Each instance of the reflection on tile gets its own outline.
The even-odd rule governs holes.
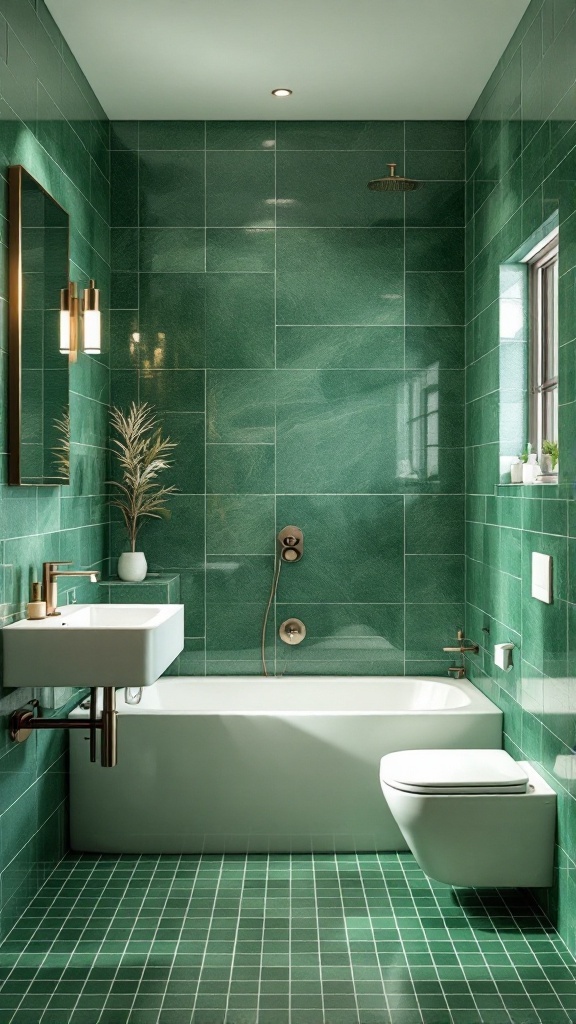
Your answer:
[[[139,231],[139,270],[145,272],[203,272],[205,261],[205,238],[203,229],[171,228],[145,228]]]
[[[277,485],[279,492],[346,493],[386,492],[395,490],[399,461],[405,447],[404,384],[403,374],[395,371],[340,370],[336,371],[286,371],[277,373]]]
[[[279,324],[317,324],[384,325],[401,324],[403,316],[403,232],[397,229],[357,230],[302,230],[278,231],[277,246],[277,316]]]
[[[274,173],[275,169],[274,153],[268,152],[215,152],[207,152],[206,171],[207,205],[206,210],[207,224],[212,227],[219,226],[223,227],[246,226],[265,228],[275,226],[275,206],[273,202],[275,195]]]
[[[365,368],[402,369],[404,362],[404,328],[400,326],[390,327],[334,327],[278,327],[276,331],[276,344],[277,366],[287,368]]]
[[[273,230],[260,228],[208,228],[206,235],[206,271],[211,272],[274,272],[275,254],[275,234]]]
[[[217,370],[209,369],[207,373],[207,438],[208,442],[265,443],[274,442],[275,436],[274,371],[266,369],[237,370],[223,369]]]

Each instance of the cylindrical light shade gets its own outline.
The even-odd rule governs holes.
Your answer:
[[[101,351],[101,320],[99,306],[99,291],[95,286],[95,281],[91,278],[88,288],[84,289],[83,306],[83,349],[86,354],[99,354]]]
[[[68,288],[61,289],[60,310],[60,332],[59,347],[61,353],[69,353],[71,348],[70,300],[70,293]]]

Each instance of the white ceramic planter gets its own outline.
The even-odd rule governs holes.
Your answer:
[[[124,552],[119,556],[117,570],[119,579],[129,582],[140,582],[145,579],[147,572],[147,562],[143,552]]]
[[[523,462],[518,462],[516,463],[512,463],[510,467],[511,483],[514,484],[521,484],[523,481]]]
[[[541,469],[543,475],[558,475],[558,462],[553,470],[552,465],[552,456],[547,454],[543,454],[540,461]]]

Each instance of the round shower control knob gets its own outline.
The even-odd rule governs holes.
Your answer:
[[[284,621],[280,627],[279,632],[280,638],[287,644],[292,645],[296,645],[302,642],[306,635],[306,628],[303,622],[295,617]]]
[[[293,562],[299,559],[299,553],[295,548],[289,548],[282,550],[282,557],[284,561]]]

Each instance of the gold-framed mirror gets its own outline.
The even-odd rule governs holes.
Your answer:
[[[61,351],[60,324],[61,292],[68,287],[69,265],[69,215],[21,164],[8,168],[9,196],[9,420],[8,428],[9,485],[55,486],[70,483],[69,352]]]

